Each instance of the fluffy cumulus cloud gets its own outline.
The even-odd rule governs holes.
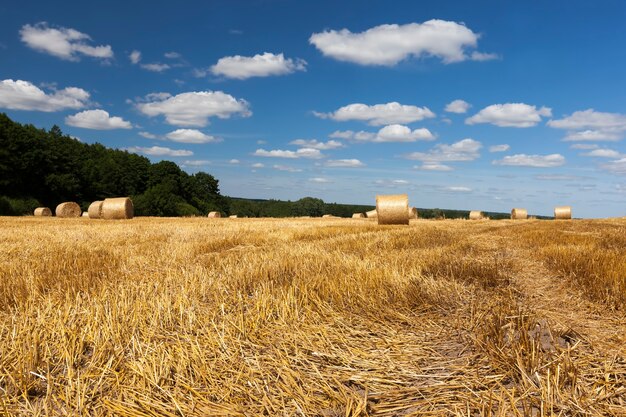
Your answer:
[[[586,150],[590,150],[599,148],[599,145],[595,144],[579,143],[575,143],[577,144],[573,144],[569,147],[572,149]]]
[[[292,73],[296,71],[304,71],[306,68],[306,61],[299,59],[286,59],[282,53],[276,54],[267,52],[248,57],[237,55],[224,57],[218,60],[217,64],[213,65],[210,69],[212,74],[229,78],[240,79],[245,79],[253,77],[264,77],[276,75],[283,75]]]
[[[522,103],[508,103],[504,104],[496,104],[486,107],[472,117],[466,119],[465,123],[470,125],[482,123],[487,123],[502,127],[509,127],[526,128],[536,126],[542,119],[542,117],[551,117],[552,113],[550,108],[544,107],[538,108],[535,106]]]
[[[494,145],[489,147],[489,152],[493,153],[500,152],[504,152],[509,150],[510,148],[511,147],[507,144],[500,144],[498,145]]]
[[[73,61],[78,61],[81,55],[87,56],[95,58],[106,59],[112,58],[114,54],[111,46],[107,45],[94,46],[87,44],[91,39],[89,35],[70,28],[58,27],[51,27],[45,22],[41,22],[34,25],[27,24],[22,27],[20,31],[21,40],[32,49],[52,55],[62,59]]]
[[[240,163],[240,160],[236,159],[232,159],[228,162],[231,164],[235,164],[235,165]]]
[[[330,160],[326,162],[325,166],[329,167],[338,168],[356,168],[365,166],[365,164],[359,160],[357,159],[338,159],[336,160]]]
[[[416,169],[427,171],[446,172],[451,171],[454,169],[452,167],[444,164],[433,162],[426,162],[419,166],[414,166],[415,170]]]
[[[467,138],[449,145],[445,144],[441,144],[437,145],[428,152],[414,152],[406,155],[406,158],[412,160],[418,160],[423,162],[426,164],[437,164],[441,162],[473,161],[481,156],[479,152],[482,147],[481,142],[468,138]]]
[[[187,150],[176,150],[165,147],[154,146],[152,147],[132,147],[124,149],[130,152],[143,154],[151,156],[167,156],[171,157],[192,156],[194,152]]]
[[[214,136],[208,135],[198,130],[194,129],[177,129],[167,134],[166,138],[175,142],[184,143],[199,144],[215,142],[219,142],[220,140]]]
[[[302,139],[298,139],[291,142],[289,144],[297,145],[302,147],[315,149],[322,150],[328,150],[340,148],[344,146],[342,143],[334,140],[330,140],[325,142],[318,141],[314,139],[310,140]]]
[[[248,103],[244,100],[239,100],[230,95],[220,91],[201,91],[199,92],[187,92],[172,96],[166,93],[157,93],[146,96],[146,101],[136,105],[140,112],[151,117],[163,115],[167,123],[172,125],[181,126],[203,127],[207,125],[210,117],[217,117],[225,120],[236,114],[246,117],[251,115]]]
[[[114,116],[110,116],[108,112],[100,109],[95,110],[89,110],[80,112],[74,115],[67,116],[64,122],[68,125],[87,129],[102,130],[125,129],[132,129],[132,124],[120,117]]]
[[[302,172],[302,169],[297,168],[289,166],[283,165],[273,165],[273,169],[281,171],[289,172],[294,173],[298,172]]]
[[[141,60],[142,55],[141,52],[137,50],[133,50],[129,55],[129,60],[130,60],[132,64],[138,64]]]
[[[419,107],[411,105],[403,105],[397,102],[392,102],[384,104],[378,104],[370,106],[362,103],[356,103],[345,106],[331,113],[313,113],[318,117],[331,119],[337,121],[363,121],[375,126],[394,124],[410,123],[423,120],[423,119],[436,117],[434,113],[426,107]]]
[[[251,167],[256,168],[263,168],[266,166],[262,163],[255,163],[251,165],[253,166]]]
[[[470,104],[463,100],[459,99],[458,99],[451,102],[446,105],[445,110],[447,112],[453,113],[462,114],[467,112],[471,106]]]
[[[322,177],[314,177],[309,179],[310,182],[319,183],[323,184],[324,183],[332,183],[332,180]]]
[[[622,154],[614,150],[610,149],[597,149],[581,154],[584,156],[592,157],[609,158],[616,159],[622,157]]]
[[[561,166],[565,164],[565,159],[561,154],[535,155],[517,154],[510,156],[506,156],[502,159],[493,161],[493,165],[517,166],[524,167],[530,167],[545,168]]]
[[[90,94],[81,88],[69,87],[47,93],[42,90],[28,81],[7,79],[0,82],[0,107],[15,110],[29,110],[51,112],[69,109],[78,109],[87,105],[89,100]]]
[[[601,165],[601,168],[605,169],[615,174],[626,175],[626,157],[624,158],[618,159]]]
[[[138,134],[143,137],[147,139],[157,139],[157,136],[151,133],[143,131],[140,131]]]
[[[624,132],[626,132],[626,115],[617,113],[598,112],[593,109],[588,109],[583,111],[577,111],[561,119],[551,120],[547,123],[550,127],[568,130],[569,132],[563,141],[616,141],[622,139]]]
[[[207,160],[184,160],[182,164],[183,167],[189,166],[196,167],[201,166],[205,166],[210,165],[211,162]]]
[[[418,58],[427,57],[437,57],[447,64],[472,59],[481,61],[492,58],[491,54],[472,55],[468,50],[476,48],[479,35],[461,23],[434,19],[421,23],[413,23],[401,25],[395,24],[387,24],[374,27],[359,33],[354,33],[346,29],[338,30],[329,30],[319,33],[314,33],[309,40],[324,55],[340,61],[350,62],[362,65],[392,66],[410,57]]]
[[[271,157],[291,159],[297,159],[301,158],[308,159],[319,159],[325,157],[318,149],[308,148],[301,148],[296,151],[284,150],[272,150],[258,149],[252,154],[256,156],[267,157]]]
[[[428,141],[435,140],[435,136],[426,128],[421,128],[413,130],[406,126],[397,124],[383,126],[378,132],[354,131],[335,131],[329,137],[341,138],[357,142],[375,142],[379,143],[386,142],[414,142],[420,140]]]
[[[170,69],[170,65],[162,63],[149,63],[145,64],[141,64],[141,68],[145,69],[152,72],[159,72],[157,73],[163,72],[169,69]]]

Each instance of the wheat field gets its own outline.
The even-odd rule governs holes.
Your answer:
[[[82,219],[0,218],[0,416],[261,416],[626,416],[626,220],[528,221],[411,221],[409,226],[381,226],[364,219],[171,219],[139,218],[121,222]]]

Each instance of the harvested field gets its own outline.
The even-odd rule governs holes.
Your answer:
[[[122,222],[30,217],[0,219],[0,415],[187,416],[540,416],[626,416],[626,220],[489,222],[411,220],[409,226],[384,226],[356,219],[172,219],[138,218]]]

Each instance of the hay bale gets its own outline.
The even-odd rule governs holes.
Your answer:
[[[229,218],[234,219],[238,218],[238,216],[236,215],[230,215]]]
[[[211,218],[219,218],[221,217],[221,213],[217,211],[212,211],[208,213],[208,217]]]
[[[132,219],[134,216],[134,207],[131,199],[127,197],[121,197],[117,198],[109,198],[104,200],[102,204],[101,218],[108,220],[116,219]]]
[[[418,217],[418,213],[417,208],[413,207],[410,207],[408,213],[409,219],[417,219]]]
[[[511,212],[511,219],[514,220],[521,220],[528,219],[528,214],[526,209],[520,208],[513,208]]]
[[[87,212],[90,219],[101,219],[102,217],[102,209],[103,201],[95,201],[90,204],[90,205]]]
[[[55,210],[56,217],[67,218],[72,218],[72,217],[76,218],[81,216],[82,211],[80,207],[77,203],[73,202],[65,202],[58,205]]]
[[[481,220],[485,218],[485,217],[482,211],[475,210],[471,210],[469,214],[469,219],[472,220]]]
[[[89,215],[87,211],[86,211],[82,213],[81,217],[85,218],[89,218]]]
[[[554,210],[554,218],[557,219],[570,220],[572,217],[572,211],[571,206],[556,206]]]
[[[375,208],[374,210],[368,211],[365,214],[367,218],[377,218],[378,216],[377,210]]]
[[[378,225],[395,224],[409,225],[409,213],[408,198],[407,194],[398,194],[394,195],[376,195],[376,210],[378,214]]]
[[[363,213],[354,213],[352,216],[353,219],[357,219],[364,218],[367,216]]]
[[[34,210],[34,216],[43,217],[47,217],[52,216],[52,214],[51,210],[47,207],[39,207]]]

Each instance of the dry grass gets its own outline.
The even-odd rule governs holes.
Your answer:
[[[0,229],[0,415],[233,416],[429,416],[626,415],[626,321],[624,314],[626,241],[624,220],[556,222],[473,222],[412,220],[410,226],[378,226],[373,222],[343,219],[231,220],[137,218],[128,222],[83,222],[79,219],[1,218]]]

